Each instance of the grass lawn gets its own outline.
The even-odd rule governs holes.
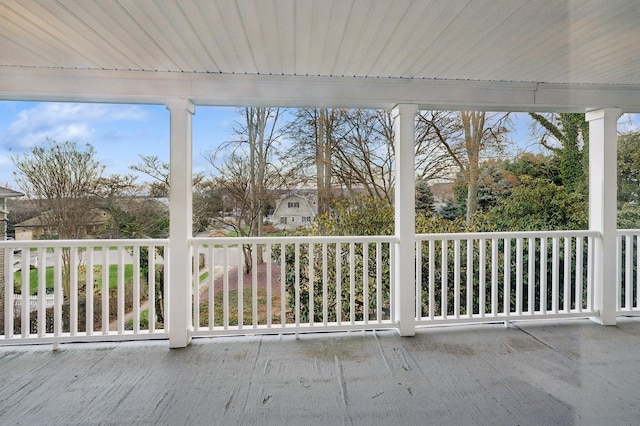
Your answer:
[[[116,289],[118,282],[118,265],[109,265],[109,289]],[[36,295],[38,290],[38,270],[32,269],[29,274],[30,295]],[[53,267],[46,267],[46,287],[48,292],[53,292],[54,286],[54,272]],[[94,282],[95,288],[101,289],[102,285],[102,265],[95,265],[93,269],[94,271]],[[19,270],[14,273],[14,294],[21,294],[22,278],[22,271]],[[133,265],[127,263],[124,267],[124,282],[128,283],[133,281]],[[78,268],[78,281],[80,285],[84,284],[86,277],[86,270],[84,266]]]
[[[277,231],[275,232],[266,233],[262,236],[267,237],[280,237],[285,236],[288,234],[286,232],[282,231]],[[236,231],[228,231],[225,236],[225,238],[228,237],[236,238],[237,237],[243,237]],[[221,244],[214,244],[213,247],[217,248],[221,248],[224,246]],[[232,244],[227,247],[237,247],[237,244]],[[208,243],[201,246],[205,248],[209,247]]]
[[[245,288],[243,294],[243,325],[248,326],[252,325],[253,306],[252,301],[252,288]],[[267,325],[267,293],[266,288],[259,287],[258,290],[258,296],[257,300],[258,308],[258,324]],[[229,325],[233,326],[238,325],[238,289],[231,289],[229,292]],[[214,296],[214,326],[223,326],[223,291],[218,291]],[[279,295],[272,294],[272,324],[280,323],[281,319],[280,313],[281,305]],[[208,301],[201,300],[200,309],[200,327],[208,327],[209,315],[209,308]]]
[[[229,290],[229,326],[235,326],[238,324],[238,290]],[[258,288],[258,324],[267,324],[266,295],[266,289]],[[244,308],[243,313],[245,326],[252,326],[252,303],[251,299],[252,291],[251,287],[244,290]],[[214,322],[215,326],[223,326],[223,311],[222,292],[217,292],[215,296],[214,309]],[[272,301],[272,324],[280,324],[280,300],[277,298]],[[208,304],[205,302],[200,305],[200,327],[208,327]],[[140,313],[140,329],[147,330],[149,325],[148,310],[145,310]],[[125,323],[125,330],[133,330],[133,318]]]

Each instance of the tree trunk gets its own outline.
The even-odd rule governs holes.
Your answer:
[[[469,225],[478,208],[478,189],[479,167],[479,153],[482,147],[485,118],[485,112],[469,111],[462,111],[461,116],[464,132],[465,144],[468,160],[468,164],[466,172],[467,188],[467,203],[466,221]]]
[[[333,136],[333,130],[330,126],[329,110],[324,109],[324,138],[323,142],[324,146],[324,159],[323,163],[324,169],[324,181],[323,188],[325,192],[324,198],[325,202],[325,211],[328,211],[331,205],[332,193],[332,176]]]
[[[149,298],[154,297],[155,309],[156,318],[148,318],[148,322],[156,321],[164,325],[165,318],[164,313],[164,296],[165,282],[164,265],[158,265],[155,272],[155,295],[149,295]],[[156,253],[149,253],[149,256],[154,256]],[[162,254],[164,255],[164,251]]]
[[[246,274],[250,273],[252,269],[252,246],[247,244],[241,246],[242,248],[242,252],[244,260],[244,271],[242,271]]]
[[[478,208],[478,184],[479,166],[477,157],[475,161],[471,161],[470,157],[468,168],[467,176],[467,200],[466,223],[470,224],[473,216],[476,212]]]
[[[265,144],[266,112],[264,108],[259,108],[258,131],[258,139],[256,149],[256,155],[258,159],[257,170],[257,174],[255,183],[256,215],[256,231],[255,235],[259,237],[263,236],[264,203],[265,194],[266,192],[264,184],[266,171],[267,160],[265,150]],[[259,245],[255,254],[257,258],[257,264],[261,264],[264,262],[262,249]]]
[[[324,120],[323,111],[325,111],[321,109],[315,111],[316,143],[316,181],[318,204],[318,216],[327,212],[327,204],[325,198],[326,192],[324,188],[325,184],[325,168],[324,164],[325,158],[324,130]]]

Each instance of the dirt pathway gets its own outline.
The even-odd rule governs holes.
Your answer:
[[[223,291],[223,266],[214,266],[213,270],[214,280],[214,290],[216,294]],[[257,284],[259,288],[266,288],[267,284],[267,264],[264,263],[257,266]],[[272,292],[280,292],[280,269],[276,264],[272,264],[271,278],[272,280]],[[238,267],[230,267],[228,270],[228,286],[229,290],[235,290],[238,286]],[[200,300],[207,300],[209,292],[209,276],[200,283]],[[242,276],[243,284],[243,288],[251,288],[253,284],[253,273],[251,272]],[[149,309],[149,298],[140,305],[140,313]],[[126,313],[124,320],[125,324],[134,318],[133,310]],[[118,319],[110,322],[109,330],[117,330],[118,324]],[[199,276],[209,271],[207,267],[199,271]]]
[[[267,264],[264,263],[257,266],[257,286],[260,288],[266,288],[267,284]],[[214,276],[214,289],[215,293],[223,291],[223,286],[224,280],[222,267],[216,265]],[[280,268],[273,263],[271,269],[272,291],[280,291]],[[229,290],[234,290],[238,288],[238,267],[228,269],[228,286]],[[253,272],[242,275],[243,288],[251,288],[253,284]],[[209,290],[209,280],[207,277],[200,287],[200,298],[207,297]]]

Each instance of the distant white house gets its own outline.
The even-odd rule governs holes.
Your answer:
[[[0,240],[5,240],[7,237],[7,218],[9,213],[7,203],[7,199],[17,198],[22,196],[25,194],[4,187],[0,187]],[[5,251],[3,248],[0,252],[0,318],[4,318],[5,308]],[[1,319],[0,322],[5,323]]]
[[[7,219],[9,211],[8,210],[7,203],[8,199],[22,197],[24,194],[5,187],[0,187],[0,240],[6,239],[7,233]]]
[[[303,225],[308,225],[313,221],[317,214],[317,204],[302,196],[296,194],[292,194],[282,198],[277,205],[273,214],[273,222],[276,229],[289,231],[294,230]]]

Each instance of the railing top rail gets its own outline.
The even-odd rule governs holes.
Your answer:
[[[640,235],[640,229],[619,229],[616,231],[617,235]]]
[[[81,239],[77,240],[22,240],[0,241],[0,249],[5,248],[35,248],[44,247],[48,248],[53,247],[91,247],[142,246],[167,246],[169,243],[169,239]]]
[[[584,230],[561,230],[557,231],[531,231],[497,232],[458,233],[416,234],[416,240],[456,240],[479,239],[494,239],[517,238],[543,238],[566,237],[598,237],[602,234],[598,231]]]
[[[294,236],[286,237],[201,237],[188,239],[191,246],[209,244],[225,245],[248,244],[289,244],[302,243],[304,244],[311,243],[375,243],[379,242],[384,243],[393,243],[398,241],[397,237],[393,236]]]

